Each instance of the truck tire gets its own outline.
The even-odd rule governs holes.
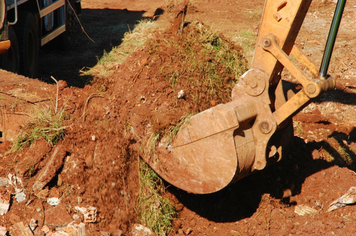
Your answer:
[[[77,20],[75,14],[77,14],[81,12],[81,5],[72,0],[69,0],[70,5],[69,5],[67,0],[65,1],[66,13],[66,31],[62,33],[62,34],[55,39],[53,41],[54,48],[61,50],[68,51],[69,49],[70,51],[72,38],[76,31],[78,27]]]
[[[1,56],[1,68],[15,73],[19,73],[20,64],[19,51],[18,41],[14,30],[12,26],[9,26],[8,33],[9,34],[8,38],[11,42],[11,46],[9,50]]]
[[[38,65],[39,61],[39,46],[40,42],[39,41],[38,28],[35,19],[34,15],[30,12],[25,11],[23,12],[19,12],[19,19],[17,24],[15,28],[18,40],[19,45],[20,59],[20,73],[26,76],[33,78],[37,76]]]

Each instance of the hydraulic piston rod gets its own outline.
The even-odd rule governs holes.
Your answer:
[[[321,78],[326,78],[329,65],[332,54],[333,49],[336,39],[337,34],[338,32],[342,17],[346,2],[346,0],[338,0],[338,1],[333,18],[330,29],[328,37],[326,44],[322,61],[320,68],[320,74],[319,74]]]

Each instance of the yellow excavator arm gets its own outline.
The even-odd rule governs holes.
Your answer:
[[[295,45],[296,38],[309,8],[312,0],[266,0],[263,15],[251,68],[241,77],[232,92],[232,102],[216,106],[191,117],[189,121],[181,128],[172,144],[172,148],[168,150],[164,147],[159,150],[158,155],[165,155],[164,161],[146,160],[157,173],[166,180],[177,187],[192,193],[203,194],[212,193],[220,190],[255,171],[264,169],[267,164],[279,161],[286,153],[293,139],[293,129],[291,117],[307,105],[322,93],[335,87],[335,80],[326,74],[337,32],[346,0],[339,0],[336,8],[323,59],[322,65],[319,71]],[[291,84],[281,78],[282,71],[285,67],[303,88],[296,93],[293,93]],[[309,69],[307,73],[299,68],[300,63]]]

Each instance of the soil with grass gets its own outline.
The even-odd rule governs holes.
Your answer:
[[[94,222],[86,222],[86,235],[131,235],[135,223],[146,224],[142,217],[142,190],[142,157],[150,153],[152,137],[169,131],[186,116],[228,101],[232,87],[252,59],[248,49],[252,48],[263,8],[264,0],[242,1],[190,1],[185,26],[180,35],[171,34],[176,11],[172,1],[83,1],[81,20],[84,28],[96,43],[92,43],[79,29],[72,39],[72,49],[66,53],[47,48],[41,51],[41,80],[20,79],[3,84],[1,91],[4,103],[3,120],[10,122],[2,128],[10,132],[1,146],[0,177],[16,176],[21,180],[0,187],[1,200],[10,200],[11,206],[8,212],[0,217],[0,225],[8,228],[21,221],[27,226],[33,218],[39,226],[34,231],[35,235],[44,235],[41,229],[45,224],[53,231],[73,221],[79,222],[86,221],[77,207],[94,207],[98,210]],[[299,113],[294,119],[294,143],[289,154],[280,162],[241,180],[219,192],[207,195],[189,194],[166,183],[160,193],[171,201],[177,210],[171,228],[165,232],[169,235],[351,235],[356,233],[354,204],[327,213],[329,205],[356,184],[355,167],[356,138],[355,101],[356,68],[352,59],[355,55],[355,8],[348,2],[329,72],[337,78],[337,89],[324,95]],[[320,62],[330,21],[335,5],[332,1],[314,1],[296,43],[317,66]],[[160,27],[142,47],[138,47],[124,62],[110,64],[110,77],[91,76],[84,72],[95,65],[99,57],[120,44],[125,33],[134,31],[138,19],[152,18]],[[24,144],[20,152],[8,152],[16,132],[35,129],[40,133],[37,138]],[[225,56],[242,70],[226,67],[214,53],[218,45],[223,49]],[[154,202],[144,207],[150,212],[160,207],[160,203]],[[61,140],[51,139],[48,130],[59,132]],[[56,207],[47,203],[48,198],[59,198],[60,202]],[[62,114],[61,123],[47,118],[54,114]],[[27,199],[18,203],[17,195],[23,189]],[[50,78],[51,74],[60,81],[58,98],[57,87]],[[209,30],[217,31],[200,41],[202,33]],[[48,114],[37,117],[34,110],[47,110]],[[300,208],[310,210],[304,215],[296,214]],[[22,130],[10,120],[15,120],[22,125]],[[205,82],[215,77],[213,86]],[[153,176],[154,181],[160,182],[157,176]],[[39,119],[44,126],[38,126]],[[185,93],[178,97],[180,91]]]

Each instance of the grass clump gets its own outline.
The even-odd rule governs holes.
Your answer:
[[[51,109],[41,109],[36,111],[33,121],[23,126],[21,133],[17,137],[13,143],[12,151],[20,151],[22,148],[30,146],[33,142],[41,138],[45,139],[52,146],[64,137],[65,133],[65,127],[63,124],[64,120],[66,117],[65,111],[61,110],[56,113]]]
[[[165,79],[174,91],[183,89],[187,95],[186,99],[194,101],[196,108],[193,112],[198,112],[211,107],[211,102],[218,103],[224,103],[230,101],[231,90],[238,81],[238,79],[247,69],[247,62],[241,52],[241,47],[234,44],[222,35],[212,31],[210,28],[201,23],[193,23],[185,27],[181,36],[173,35],[160,35],[151,40],[146,44],[152,61],[157,62],[163,62],[161,68],[159,69],[160,75],[156,75]]]
[[[98,76],[98,77],[106,79],[113,75],[113,69],[119,64],[123,63],[130,54],[134,51],[140,47],[151,37],[153,32],[157,27],[157,23],[151,20],[141,20],[135,27],[133,31],[130,30],[124,34],[124,39],[123,37],[122,42],[119,46],[113,47],[111,51],[109,52],[104,51],[103,56],[98,59],[98,63],[92,68],[87,71],[82,71],[82,75]]]
[[[165,190],[164,185],[162,180],[147,164],[142,161],[139,161],[140,163],[139,169],[140,173],[140,188],[138,202],[138,214],[140,223],[150,228],[155,234],[160,235],[165,235],[169,232],[172,225],[172,222],[176,214],[175,206],[169,199],[164,196]]]

